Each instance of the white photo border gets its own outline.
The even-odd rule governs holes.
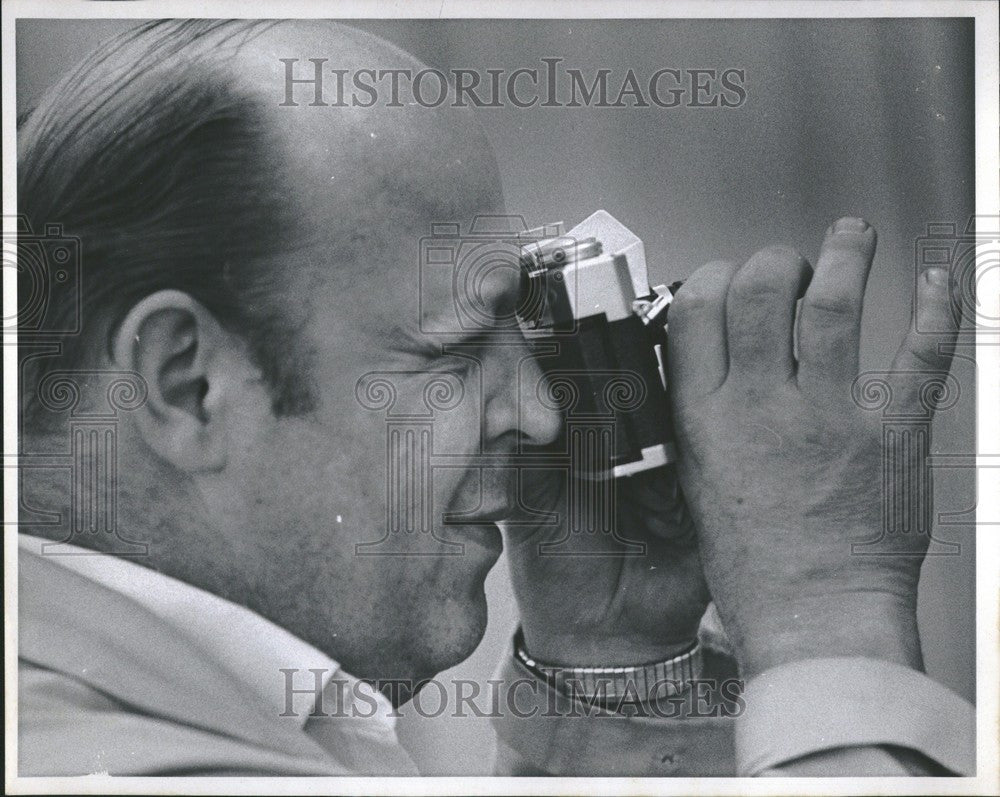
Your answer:
[[[5,753],[5,792],[13,794],[392,794],[418,795],[517,794],[631,795],[1000,794],[1000,542],[1000,350],[1000,342],[981,332],[977,337],[977,645],[977,776],[969,778],[608,778],[415,777],[411,778],[311,777],[147,777],[17,778],[17,586],[16,527],[4,526]],[[142,19],[177,17],[374,19],[379,18],[686,18],[847,18],[970,17],[975,19],[975,101],[976,215],[1000,217],[1000,169],[998,101],[1000,5],[991,0],[898,1],[802,0],[721,0],[714,2],[651,0],[577,0],[571,4],[548,0],[326,0],[135,0],[131,2],[86,2],[82,0],[2,0],[2,117],[4,222],[16,215],[15,25],[19,18]],[[4,465],[16,469],[17,433],[17,347],[3,345]],[[1000,318],[1000,268],[984,268],[976,283],[982,318]],[[15,269],[3,268],[3,317],[16,316]],[[17,478],[4,480],[4,515],[7,523],[17,523]],[[996,253],[1000,241],[982,243]]]

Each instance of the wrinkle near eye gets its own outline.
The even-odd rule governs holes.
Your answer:
[[[386,335],[389,350],[401,353],[430,357],[441,356],[441,343],[426,335],[414,332],[401,325],[397,324],[391,327]]]

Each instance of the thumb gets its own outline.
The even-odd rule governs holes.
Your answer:
[[[938,375],[943,378],[950,368],[955,339],[958,331],[958,320],[950,304],[949,275],[947,268],[933,267],[925,270],[918,278],[917,292],[911,328],[894,358],[892,369],[898,375],[904,395],[903,400],[909,406],[920,400],[930,376]]]

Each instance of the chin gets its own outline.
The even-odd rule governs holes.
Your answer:
[[[439,606],[437,615],[426,628],[424,638],[417,644],[424,650],[422,677],[431,677],[464,661],[474,653],[485,634],[488,617],[488,611],[483,582],[479,581],[477,594],[451,597]]]

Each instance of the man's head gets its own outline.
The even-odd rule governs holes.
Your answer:
[[[503,212],[497,168],[483,135],[467,116],[449,108],[430,109],[401,96],[401,106],[285,106],[285,58],[328,58],[344,67],[421,68],[411,57],[377,38],[329,23],[219,23],[197,21],[143,26],[100,48],[27,116],[19,132],[19,208],[36,228],[54,222],[82,240],[83,335],[65,340],[63,356],[32,358],[22,370],[29,403],[44,373],[55,368],[117,369],[138,372],[149,390],[143,406],[121,417],[120,522],[128,537],[151,542],[148,564],[249,606],[327,651],[362,678],[428,676],[470,654],[486,625],[483,580],[500,552],[500,534],[490,523],[442,524],[445,511],[496,520],[510,502],[513,470],[469,467],[470,461],[503,463],[520,442],[546,442],[556,433],[558,417],[521,395],[514,374],[531,387],[539,376],[523,344],[483,347],[481,335],[448,356],[421,328],[452,309],[450,292],[419,294],[419,242],[437,221],[467,221],[478,213]],[[517,281],[511,270],[497,269],[476,288],[485,313],[509,314]],[[66,421],[33,402],[27,411],[31,426],[56,430]],[[430,455],[453,459],[457,467],[422,468]]]

